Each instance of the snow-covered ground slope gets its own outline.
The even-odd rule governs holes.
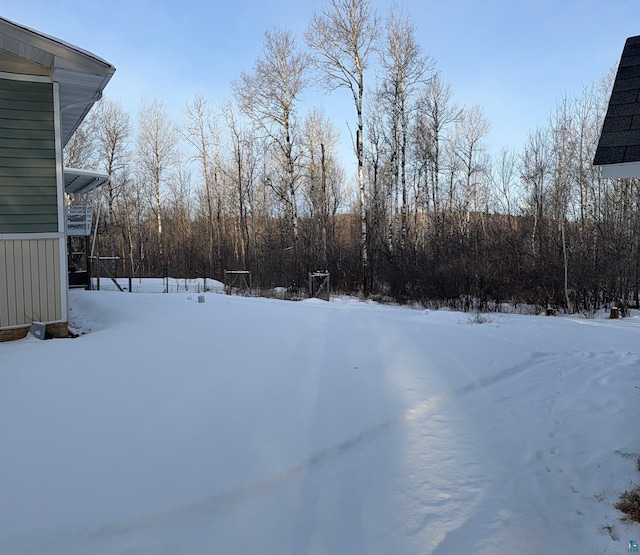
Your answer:
[[[465,314],[384,306],[350,300],[292,302],[209,294],[201,304],[193,291],[170,294],[71,291],[72,322],[83,334],[76,339],[43,341],[33,338],[0,345],[0,554],[350,554],[626,554],[629,539],[640,537],[640,525],[623,523],[613,505],[632,480],[640,482],[635,460],[640,454],[640,320],[636,316],[621,321],[498,315],[481,325]]]

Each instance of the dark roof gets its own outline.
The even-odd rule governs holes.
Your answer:
[[[622,54],[611,95],[601,134],[594,159],[594,165],[622,164],[640,162],[640,36],[627,38]]]

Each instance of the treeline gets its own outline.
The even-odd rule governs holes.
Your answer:
[[[492,159],[485,141],[490,125],[479,106],[457,106],[450,87],[417,41],[409,16],[395,8],[381,21],[367,0],[329,0],[323,9],[312,16],[302,48],[287,30],[266,31],[263,52],[252,68],[232,83],[233,97],[215,102],[199,96],[188,102],[181,122],[170,121],[165,106],[158,100],[143,105],[135,121],[117,101],[99,101],[65,150],[66,166],[101,170],[111,175],[101,194],[100,225],[95,248],[101,255],[119,256],[111,270],[118,275],[224,278],[224,270],[250,270],[254,285],[264,290],[276,287],[305,288],[309,271],[329,270],[334,290],[390,297],[397,300],[453,304],[461,308],[482,308],[505,302],[555,306],[570,311],[589,311],[611,302],[638,303],[640,192],[638,180],[604,180],[592,162],[612,84],[612,73],[572,97],[564,97],[519,150],[505,149]],[[338,133],[322,107],[306,108],[300,100],[313,83],[349,92],[344,97],[353,100],[353,146],[358,176],[351,178],[338,154]],[[374,66],[376,79],[368,82]]]

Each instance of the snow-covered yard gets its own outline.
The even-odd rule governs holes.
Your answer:
[[[43,341],[33,338],[0,345],[0,554],[387,554],[488,555],[626,553],[629,540],[640,538],[640,525],[623,523],[613,504],[632,481],[640,482],[636,462],[640,452],[640,317],[614,320],[492,314],[482,325],[467,314],[384,306],[347,299],[290,302],[207,293],[201,304],[195,291],[168,294],[71,291],[72,322],[83,334],[76,339]]]

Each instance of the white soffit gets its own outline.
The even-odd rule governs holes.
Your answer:
[[[602,177],[607,178],[615,179],[622,178],[640,178],[640,162],[627,162],[629,163],[615,164],[605,164],[600,166],[602,170]]]
[[[87,193],[107,182],[109,178],[107,174],[90,171],[71,168],[64,168],[64,172],[65,192],[71,194],[80,194]]]

